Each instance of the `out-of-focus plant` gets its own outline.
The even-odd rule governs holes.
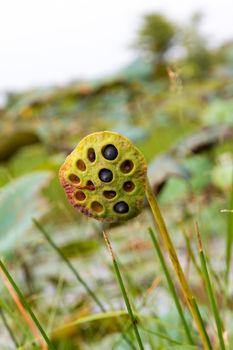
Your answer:
[[[155,76],[161,76],[166,73],[166,69],[167,55],[170,49],[172,48],[176,41],[176,36],[177,26],[171,21],[164,16],[160,14],[148,14],[144,17],[142,25],[139,29],[138,33],[138,37],[135,43],[135,47],[140,51],[145,53],[152,62],[154,64],[155,70],[154,69]]]
[[[148,14],[144,17],[143,22],[138,32],[138,36],[134,46],[147,56],[154,66],[154,74],[156,78],[166,75],[167,69],[166,65],[173,63],[175,57],[177,62],[181,61],[182,66],[182,70],[184,70],[184,76],[190,78],[203,78],[208,76],[214,64],[219,61],[219,55],[217,55],[213,49],[211,50],[207,37],[201,33],[200,26],[203,15],[198,12],[192,16],[188,25],[180,26],[163,15],[155,13]]]
[[[183,47],[186,53],[185,54],[186,58],[185,60],[187,65],[189,65],[191,77],[199,78],[203,78],[208,76],[213,66],[214,62],[214,56],[209,47],[208,39],[202,34],[200,30],[200,26],[203,16],[200,12],[194,14],[191,18],[190,24],[181,30],[181,39]]]

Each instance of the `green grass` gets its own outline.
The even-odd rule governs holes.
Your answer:
[[[190,331],[191,327],[187,322],[184,315],[183,308],[181,304],[171,277],[170,273],[168,269],[161,250],[157,240],[153,231],[150,227],[149,230],[150,236],[151,238],[154,246],[160,262],[161,264],[162,269],[166,278],[170,291],[172,297],[174,301],[183,326],[188,340],[190,344],[194,344],[194,341]]]
[[[226,249],[226,263],[225,280],[226,286],[228,286],[229,280],[230,267],[231,263],[232,255],[233,235],[233,213],[231,212],[230,211],[227,215],[227,230]],[[232,175],[232,188],[230,194],[229,204],[229,208],[232,209],[233,207],[233,173]]]
[[[4,263],[0,260],[0,267],[2,270],[7,279],[14,290],[18,297],[30,316],[34,323],[38,329],[41,335],[45,342],[48,346],[49,349],[54,350],[56,350],[55,349],[49,338],[43,328],[41,324],[33,311],[30,306],[23,294],[8,271]]]
[[[198,239],[199,253],[202,271],[205,281],[209,299],[211,305],[215,320],[217,329],[220,346],[222,350],[225,350],[226,348],[223,337],[223,329],[222,322],[220,318],[220,311],[217,304],[213,286],[212,282],[209,275],[206,258],[202,245],[201,238],[198,226],[196,226],[197,228],[197,235]]]
[[[122,293],[125,303],[127,310],[131,320],[132,326],[134,330],[135,336],[140,350],[144,350],[144,347],[141,338],[138,328],[137,323],[138,322],[136,316],[135,316],[129,300],[128,294],[124,284],[117,261],[113,253],[113,251],[109,240],[107,234],[103,232],[104,238],[112,260],[116,276]]]

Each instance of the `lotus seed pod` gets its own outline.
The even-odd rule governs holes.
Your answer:
[[[141,152],[134,146],[130,140],[117,133],[106,131],[91,134],[84,138],[76,147],[66,159],[60,170],[59,174],[60,182],[64,189],[70,203],[82,213],[96,219],[111,222],[117,222],[127,220],[136,216],[141,212],[145,195],[146,181],[146,173],[147,169],[145,160]]]

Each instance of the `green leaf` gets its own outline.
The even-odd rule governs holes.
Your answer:
[[[39,218],[47,211],[48,207],[46,202],[39,193],[42,187],[47,184],[51,177],[51,173],[46,171],[47,172],[37,172],[26,175],[15,180],[2,187],[0,193],[0,253],[12,252],[21,238],[32,225],[32,218],[35,217]]]
[[[216,100],[208,107],[207,108],[202,117],[204,124],[208,125],[220,123],[226,123],[232,125],[233,121],[232,115],[233,113],[233,103],[231,100],[227,101]]]
[[[224,161],[225,162],[220,162],[213,168],[212,173],[212,178],[213,184],[221,190],[225,191],[230,190],[232,184],[233,164],[231,157],[226,158]]]
[[[169,346],[163,349],[170,350],[197,350],[198,348],[197,346],[189,345],[185,344],[187,345],[174,346],[173,344],[173,346]]]

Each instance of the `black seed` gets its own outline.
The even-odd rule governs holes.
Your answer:
[[[100,169],[99,176],[100,180],[104,182],[111,182],[113,178],[113,175],[111,170],[107,169],[102,169],[101,171]]]
[[[107,160],[112,160],[116,159],[117,155],[118,155],[118,151],[114,145],[108,144],[110,145],[108,145],[104,148],[103,153],[104,158],[109,159]]]
[[[120,214],[123,214],[128,212],[129,211],[129,207],[127,203],[123,201],[116,203],[114,206],[115,213],[116,212]]]

